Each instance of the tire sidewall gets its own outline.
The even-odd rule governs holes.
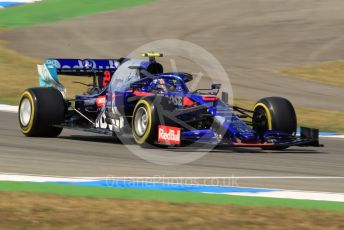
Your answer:
[[[295,111],[291,103],[287,99],[280,97],[267,97],[269,98],[264,98],[258,101],[255,106],[254,111],[258,108],[262,108],[265,112],[267,117],[268,126],[268,130],[273,130],[286,132],[294,135],[296,131],[297,125],[297,120]]]
[[[24,92],[21,97],[18,110],[18,118],[21,130],[25,135],[30,136],[34,134],[34,130],[36,129],[38,117],[38,105],[36,95],[31,91],[33,90],[29,89],[25,91]],[[29,99],[29,100],[31,107],[31,113],[29,122],[26,126],[21,123],[20,114],[20,110],[22,103],[25,98]]]
[[[30,88],[24,91],[20,100],[18,117],[19,121],[20,127],[24,135],[28,136],[37,137],[57,137],[61,132],[63,128],[53,126],[63,122],[65,113],[65,103],[61,93],[56,89],[51,87],[45,88],[39,87],[37,88]],[[26,127],[21,123],[20,116],[20,107],[22,103],[25,98],[29,99],[31,106],[31,115],[29,123]]]
[[[156,108],[153,103],[151,99],[147,98],[142,98],[136,105],[133,112],[132,121],[132,134],[136,143],[140,145],[149,144],[153,146],[157,137],[157,125],[158,123],[156,117]],[[145,132],[142,136],[137,135],[135,129],[135,120],[136,114],[139,108],[140,108],[143,107],[147,110],[148,116],[148,126]]]

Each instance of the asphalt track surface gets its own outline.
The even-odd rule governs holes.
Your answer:
[[[219,0],[215,2],[211,0],[161,0],[150,4],[49,24],[7,31],[0,34],[0,39],[5,39],[8,43],[8,47],[30,56],[41,58],[54,57],[77,58],[115,58],[127,55],[137,48],[149,42],[161,39],[180,39],[188,41],[205,48],[219,60],[227,72],[231,80],[235,98],[246,98],[254,101],[267,96],[282,96],[290,99],[294,105],[344,111],[343,103],[344,99],[343,88],[325,85],[297,79],[283,77],[278,74],[278,69],[291,66],[296,66],[334,60],[343,59],[344,51],[344,15],[341,11],[344,7],[344,2],[340,0],[319,1],[315,0],[306,0],[300,1],[268,0],[264,1],[250,0]],[[188,66],[177,60],[178,69],[189,72]],[[197,73],[200,69],[196,68],[189,70]]]
[[[216,149],[206,154],[202,158],[186,164],[164,165],[152,163],[141,158],[133,153],[124,145],[115,141],[112,137],[83,132],[64,130],[59,138],[29,138],[22,135],[18,127],[17,115],[13,113],[0,112],[0,166],[1,172],[12,173],[32,174],[62,176],[89,176],[104,177],[108,176],[159,177],[179,176],[184,177],[259,177],[337,177],[344,176],[344,139],[321,138],[321,142],[325,144],[325,148],[306,148],[294,147],[284,151],[263,151],[257,148],[250,149],[246,148],[234,149]],[[278,188],[301,190],[336,192],[344,192],[344,179],[301,179],[235,179],[228,181],[234,185],[255,187]],[[203,151],[199,149],[152,149],[155,153],[176,159],[192,151]]]

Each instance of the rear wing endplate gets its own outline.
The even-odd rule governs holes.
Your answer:
[[[113,59],[56,59],[48,58],[43,65],[37,65],[38,71],[39,83],[41,87],[54,87],[60,91],[64,98],[66,97],[66,88],[59,82],[58,75],[86,76],[96,76],[99,78],[103,78],[105,71],[108,76],[112,76],[117,69],[120,64],[121,60]],[[102,79],[99,79],[101,83]]]

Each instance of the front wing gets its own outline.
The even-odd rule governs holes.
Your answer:
[[[181,140],[185,142],[194,142],[206,144],[206,143],[216,145],[232,147],[267,147],[280,148],[293,146],[314,147],[323,147],[323,145],[319,143],[319,130],[317,129],[309,128],[305,127],[301,127],[301,131],[300,136],[289,135],[288,138],[284,138],[284,140],[278,140],[272,141],[274,140],[267,141],[269,140],[258,142],[250,143],[234,142],[228,139],[223,139],[219,140],[216,135],[212,130],[198,130],[192,131],[182,132],[181,136]]]

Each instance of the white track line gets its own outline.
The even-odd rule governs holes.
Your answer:
[[[26,182],[85,182],[96,181],[96,179],[90,178],[74,178],[60,177],[46,176],[34,175],[14,174],[1,173],[0,176],[0,181],[7,181]]]
[[[182,179],[186,180],[191,179],[199,180],[222,179],[344,179],[344,176],[237,176],[233,175],[225,177],[223,176],[199,176],[195,177],[189,176],[185,177],[177,176],[152,176],[148,177],[128,176],[115,176],[111,175],[100,177],[69,177],[52,175],[44,174],[28,174],[14,173],[0,172],[0,181],[2,176],[8,176],[9,178],[14,177],[21,177],[26,178],[24,177],[41,178],[51,178],[56,181],[60,181],[68,178],[78,180],[86,180],[90,181],[97,180],[128,180],[126,179],[133,180],[162,180],[166,179],[177,180]]]
[[[42,1],[40,0],[0,0],[0,2],[8,2],[23,3],[31,3],[39,1]]]
[[[154,183],[153,179],[154,180],[165,179],[165,178],[172,179],[205,179],[203,180],[212,179],[217,179],[221,178],[232,179],[235,177],[111,177],[113,176],[107,177],[55,177],[51,176],[31,175],[18,174],[4,173],[0,173],[0,181],[42,182],[85,182],[96,181],[102,179],[113,180],[136,179],[140,179],[142,183],[142,179],[151,179],[146,183]],[[311,191],[271,189],[277,191],[261,192],[254,193],[246,192],[241,192],[219,193],[219,194],[260,197],[279,198],[297,199],[308,200],[329,201],[340,202],[344,202],[344,194],[342,193],[319,192]],[[343,179],[343,177],[273,177],[273,178],[288,179],[295,179],[304,178],[319,179],[338,178]],[[268,177],[242,177],[245,178],[252,178],[257,179],[264,178],[271,178],[272,177]],[[165,183],[160,181],[155,181],[158,183]],[[194,184],[184,184],[188,186],[196,184]]]
[[[340,193],[315,192],[303,191],[284,190],[280,190],[280,191],[267,192],[251,193],[224,193],[227,195],[249,196],[257,197],[276,198],[284,198],[293,199],[308,200],[325,201],[344,202],[344,194]]]
[[[14,106],[8,105],[0,104],[0,111],[9,112],[17,113],[18,111],[18,106]]]
[[[330,138],[344,138],[344,135],[323,135],[325,136],[321,136],[319,137]]]

